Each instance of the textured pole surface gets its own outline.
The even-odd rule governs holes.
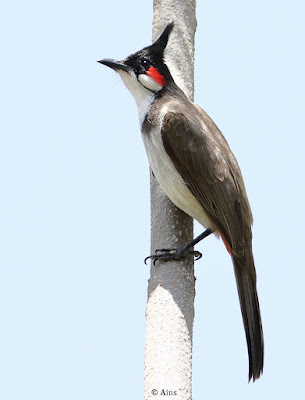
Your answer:
[[[145,399],[155,399],[174,398],[178,400],[190,400],[192,396],[192,339],[194,312],[195,283],[194,274],[194,266],[192,257],[188,257],[183,260],[151,263],[151,272],[148,288],[148,301],[146,311],[145,375]],[[154,0],[153,40],[157,39],[167,24],[174,21],[175,25],[165,52],[165,60],[176,82],[189,97],[193,99],[194,55],[194,36],[196,27],[195,6],[195,0]],[[155,178],[151,175],[151,255],[159,248],[179,248],[193,239],[193,222],[191,218],[174,206],[161,189]]]

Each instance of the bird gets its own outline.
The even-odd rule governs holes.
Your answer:
[[[264,339],[259,302],[257,292],[256,273],[252,248],[252,228],[253,218],[240,167],[226,140],[212,119],[199,106],[192,102],[176,84],[165,61],[164,53],[175,24],[171,22],[165,28],[157,40],[152,44],[132,54],[120,61],[106,58],[97,61],[116,71],[134,98],[138,108],[138,114],[142,137],[152,172],[164,192],[175,205],[200,223],[206,230],[194,240],[179,249],[161,249],[149,257],[156,261],[166,261],[183,257],[189,253],[200,259],[201,253],[192,250],[193,246],[205,237],[213,233],[222,239],[228,252],[232,258],[248,350],[249,366],[249,381],[258,379],[263,372],[264,354]]]

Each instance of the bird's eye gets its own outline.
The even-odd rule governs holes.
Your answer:
[[[145,67],[149,66],[150,65],[150,61],[148,59],[144,58],[141,60],[141,65]]]

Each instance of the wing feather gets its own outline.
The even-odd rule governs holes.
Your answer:
[[[225,139],[217,127],[204,111],[197,106],[197,112],[187,116],[185,112],[169,111],[164,115],[161,132],[164,146],[169,156],[191,191],[200,203],[204,210],[216,225],[220,233],[227,242],[236,256],[243,257],[245,235],[251,240],[251,230],[252,216],[239,166]]]

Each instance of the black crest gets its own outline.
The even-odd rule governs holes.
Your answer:
[[[154,61],[155,63],[159,65],[163,63],[163,54],[168,42],[169,36],[174,27],[174,21],[166,26],[164,30],[158,39],[151,45],[146,47],[139,51],[135,53],[130,55],[125,61],[127,64],[131,65],[138,59],[142,57],[147,57]]]
[[[161,75],[163,75],[167,82],[172,81],[172,78],[168,69],[163,60],[164,52],[168,42],[169,36],[174,27],[174,21],[166,26],[164,30],[160,36],[153,44],[142,49],[137,52],[132,54],[122,61],[125,65],[130,66],[137,75],[144,73],[151,67],[155,67],[159,71]]]
[[[163,57],[164,51],[167,45],[169,37],[174,27],[174,22],[170,22],[172,23],[168,24],[160,36],[152,45],[145,48],[150,50],[148,51],[156,57],[160,57],[162,59],[159,61],[163,61]]]

